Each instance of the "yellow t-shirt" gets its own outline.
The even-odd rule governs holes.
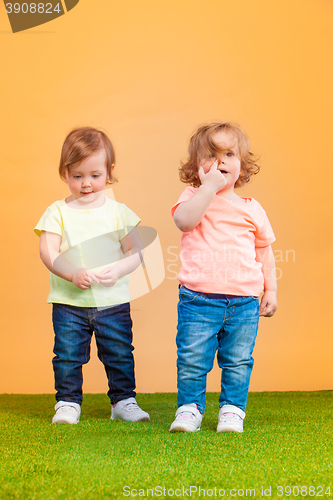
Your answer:
[[[101,207],[83,210],[72,209],[64,200],[57,201],[47,208],[34,230],[39,237],[43,231],[59,234],[62,238],[60,249],[61,256],[77,268],[85,268],[97,272],[119,261],[123,256],[120,240],[124,238],[130,231],[140,223],[138,216],[125,205],[106,197],[105,202]],[[47,302],[67,304],[80,307],[104,307],[129,302],[130,298],[128,288],[129,276],[125,276],[119,279],[113,287],[107,287],[93,282],[87,290],[80,289],[76,285],[50,273],[50,291]]]

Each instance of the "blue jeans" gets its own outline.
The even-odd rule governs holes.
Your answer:
[[[219,402],[220,407],[227,404],[234,405],[245,412],[251,373],[254,361],[252,355],[258,328],[259,312],[259,297],[243,297],[227,296],[223,298],[190,290],[182,286],[179,291],[177,341],[177,370],[178,392],[177,402],[179,407],[186,404],[196,403],[199,411],[204,414],[206,403],[206,377],[213,367],[216,350],[218,365],[222,368],[221,385],[221,391]]]
[[[90,347],[92,335],[94,331],[98,352],[98,356],[104,365],[108,380],[109,389],[108,394],[112,405],[123,399],[135,396],[135,388],[134,365],[132,339],[132,322],[130,314],[130,304],[128,303],[100,309],[89,307],[78,307],[55,303],[53,307],[53,324],[55,336],[53,365],[55,378],[56,400],[72,402],[82,404],[82,365],[88,362],[90,358]]]

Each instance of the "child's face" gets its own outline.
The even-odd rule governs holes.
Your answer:
[[[68,184],[71,194],[72,192],[73,201],[79,199],[84,202],[91,203],[97,199],[105,188],[108,177],[106,165],[106,153],[103,148],[87,158],[78,165],[72,166],[66,173],[65,179]]]
[[[211,157],[205,159],[201,165],[206,173],[208,172],[216,159],[218,160],[218,169],[221,173],[227,179],[227,183],[224,189],[228,187],[234,186],[240,175],[241,161],[239,155],[237,139],[232,134],[222,130],[217,132],[212,138],[214,142],[222,151],[210,156]]]

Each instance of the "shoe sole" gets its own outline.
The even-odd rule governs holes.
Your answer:
[[[78,423],[79,421],[79,420],[76,422],[69,422],[64,420],[60,420],[54,421],[52,419],[52,424],[64,424],[71,425],[75,424],[74,425]]]
[[[171,428],[170,426],[169,432],[187,432],[187,433],[200,431],[200,427],[194,430],[190,430],[183,427],[179,425],[176,427]]]
[[[226,427],[228,426],[221,428],[218,427],[217,429],[217,433],[226,432],[232,432],[243,433],[243,430],[238,430],[234,428],[230,427]]]
[[[137,420],[125,420],[121,418],[115,418],[111,416],[110,419],[114,421],[118,421],[131,422],[146,422],[150,421],[150,417],[143,417]]]

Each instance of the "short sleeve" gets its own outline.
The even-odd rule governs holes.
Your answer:
[[[173,216],[175,211],[180,204],[184,202],[189,200],[194,194],[197,190],[199,188],[193,188],[195,187],[188,186],[182,193],[179,198],[175,205],[171,208],[171,214],[173,218]]]
[[[270,223],[268,218],[264,210],[262,208],[263,214],[263,222],[260,228],[256,231],[255,236],[255,246],[258,247],[263,247],[268,246],[273,243],[276,239]]]
[[[45,231],[58,234],[58,235],[62,236],[64,231],[63,222],[60,208],[55,204],[49,206],[43,215],[34,229],[34,231],[39,237],[42,231]]]
[[[122,239],[133,229],[141,222],[141,219],[130,209],[124,204],[118,204],[119,223],[118,228],[119,238]]]

